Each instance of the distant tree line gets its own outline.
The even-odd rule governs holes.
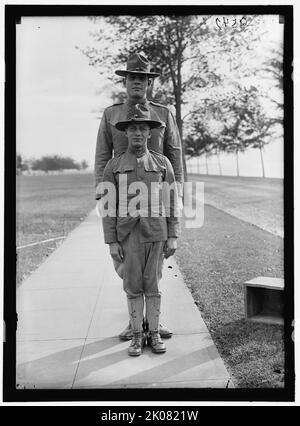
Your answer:
[[[22,172],[31,170],[34,171],[42,171],[47,172],[52,171],[75,170],[85,170],[88,168],[88,164],[85,159],[80,162],[76,162],[70,157],[64,157],[57,155],[49,156],[44,156],[38,159],[30,158],[32,159],[24,159],[21,154],[17,154],[16,161],[16,168],[17,174],[22,174]]]

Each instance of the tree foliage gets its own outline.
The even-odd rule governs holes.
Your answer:
[[[32,170],[39,170],[47,172],[50,171],[57,171],[62,170],[75,169],[79,170],[80,169],[80,165],[74,161],[71,157],[62,157],[58,155],[53,155],[55,156],[43,156],[42,158],[34,160],[32,166]]]
[[[25,160],[24,159],[21,154],[17,154],[16,159],[16,168],[17,174],[22,174],[22,172],[28,170],[29,168],[28,162]]]

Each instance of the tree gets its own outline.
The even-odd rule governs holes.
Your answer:
[[[88,168],[88,164],[86,160],[82,160],[80,164],[80,168],[83,170],[86,170]]]
[[[17,154],[16,161],[16,165],[17,175],[22,174],[22,172],[28,170],[29,168],[29,166],[28,161],[24,160],[21,154]]]
[[[252,99],[252,114],[248,116],[248,119],[244,126],[244,140],[246,141],[247,145],[260,151],[260,155],[262,172],[262,177],[265,177],[265,170],[263,154],[264,146],[276,137],[276,131],[278,137],[278,133],[277,129],[278,125],[282,125],[282,119],[278,117],[272,117],[264,111],[262,105],[255,95]],[[254,89],[254,94],[256,94],[256,89]]]
[[[16,166],[17,174],[21,174],[22,168],[22,156],[19,154],[17,154],[16,161]]]
[[[55,156],[44,156],[40,159],[33,161],[32,168],[34,170],[41,170],[46,172],[51,171],[63,170],[68,169],[79,169],[79,164],[78,164],[70,157],[61,157],[57,155],[53,155]]]
[[[197,107],[194,105],[192,112],[186,115],[190,117],[185,127],[186,131],[185,143],[189,150],[189,154],[199,158],[201,155],[205,155],[206,165],[206,171],[208,174],[208,165],[207,160],[210,155],[217,155],[219,174],[222,175],[222,169],[220,157],[220,152],[225,150],[226,147],[223,142],[221,135],[224,127],[223,120],[223,112],[221,108],[219,99],[212,97],[209,98],[205,98],[197,102]],[[198,161],[198,168],[199,166],[199,159]]]
[[[222,149],[228,152],[234,152],[236,156],[237,175],[239,176],[239,153],[245,151],[247,147],[259,148],[261,157],[262,169],[262,175],[265,177],[264,163],[263,158],[263,146],[270,142],[271,138],[275,131],[274,127],[279,124],[282,124],[282,120],[277,117],[272,117],[268,112],[264,111],[261,101],[261,96],[256,87],[250,86],[249,88],[243,87],[237,84],[230,99],[224,99],[220,104],[221,111],[223,118],[223,129],[220,135],[220,139],[222,144]]]
[[[259,72],[260,77],[268,81],[270,85],[273,89],[277,89],[277,99],[270,96],[269,91],[264,95],[269,98],[273,102],[279,110],[279,114],[281,114],[284,106],[283,101],[283,44],[282,42],[277,45],[269,50],[268,55],[265,60]]]
[[[205,156],[206,170],[206,174],[209,174],[208,165],[208,158],[211,154],[216,145],[216,141],[210,133],[205,120],[198,120],[194,118],[190,131],[188,135],[185,140],[185,145],[190,157],[195,157],[199,158],[203,155]],[[199,162],[198,165],[199,168]]]

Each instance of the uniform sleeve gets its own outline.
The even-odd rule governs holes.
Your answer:
[[[107,117],[106,111],[104,111],[99,128],[97,138],[95,157],[95,162],[94,171],[95,175],[96,199],[101,198],[97,192],[97,185],[102,181],[103,177],[104,170],[107,163],[112,157],[113,146],[112,141],[112,137],[109,124]]]
[[[168,196],[163,198],[167,201],[167,207],[169,214],[166,218],[167,222],[168,234],[168,238],[178,238],[180,233],[180,210],[179,205],[178,192],[174,174],[173,168],[169,160],[166,157],[166,170],[164,179],[172,188]]]
[[[110,214],[104,215],[102,216],[102,220],[104,236],[105,243],[109,244],[117,242],[117,232],[116,228],[117,224],[117,202],[116,187],[117,189],[115,178],[112,169],[111,162],[109,162],[104,169],[102,185],[104,185],[107,183],[111,184],[111,189],[110,194],[105,197],[106,194],[100,194],[101,199],[98,203],[102,203],[101,208],[102,212],[106,202],[110,203],[109,208]],[[109,190],[105,193],[109,194]],[[106,204],[106,209],[108,206]]]
[[[179,196],[182,196],[183,175],[182,152],[182,147],[178,128],[174,117],[171,111],[169,111],[168,114],[164,139],[164,154],[170,161],[173,168],[175,177],[177,184]]]

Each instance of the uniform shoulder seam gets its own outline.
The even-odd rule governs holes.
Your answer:
[[[117,163],[120,159],[120,157],[126,152],[124,151],[121,152],[109,160],[112,163],[110,164],[114,164]]]
[[[123,105],[124,103],[125,102],[121,103],[116,103],[109,106],[104,109],[107,110],[112,108],[116,106]]]
[[[161,157],[166,157],[164,155],[152,149],[150,149],[148,148],[151,153],[157,155]]]
[[[163,154],[159,153],[156,151],[149,149],[149,152],[154,155],[156,156],[161,160],[165,161],[165,160],[167,157]]]
[[[169,107],[165,105],[151,101],[149,101],[150,104],[164,108],[168,110],[169,110]]]

